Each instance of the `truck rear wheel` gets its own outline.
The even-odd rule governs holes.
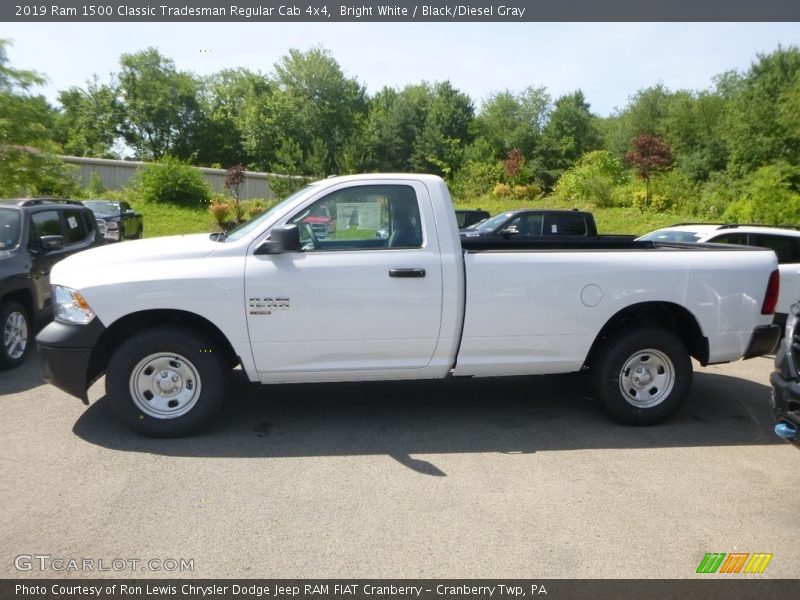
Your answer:
[[[175,437],[190,434],[202,428],[219,410],[226,395],[228,373],[219,350],[201,334],[183,327],[158,327],[144,330],[125,341],[114,353],[109,362],[106,378],[106,391],[113,411],[128,426],[136,431],[152,437]]]
[[[30,321],[26,310],[19,302],[10,301],[0,304],[0,333],[2,344],[0,348],[0,369],[14,368],[23,362],[32,342]]]
[[[596,359],[590,367],[593,390],[611,416],[624,423],[639,425],[648,425],[660,423],[675,413],[687,397],[692,382],[692,367],[689,353],[680,339],[670,331],[653,326],[641,329],[627,329],[610,336],[598,350]]]

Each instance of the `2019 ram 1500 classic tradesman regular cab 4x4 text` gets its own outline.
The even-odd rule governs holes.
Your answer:
[[[691,355],[703,364],[731,361],[768,352],[775,346],[779,331],[770,321],[779,286],[775,253],[763,249],[668,245],[615,239],[523,241],[460,239],[449,192],[441,178],[427,175],[363,175],[327,179],[305,188],[225,237],[200,235],[146,240],[88,251],[57,264],[52,273],[58,317],[37,337],[48,381],[87,402],[87,388],[105,371],[109,405],[130,427],[148,435],[181,435],[205,425],[225,400],[229,371],[239,363],[250,380],[263,383],[320,382],[569,373],[588,369],[594,393],[615,418],[637,424],[657,423],[672,414],[687,395],[692,377]],[[337,221],[335,232],[321,240],[306,219],[322,204]]]

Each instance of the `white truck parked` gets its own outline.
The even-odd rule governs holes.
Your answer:
[[[311,185],[225,236],[217,234],[159,238],[89,250],[58,263],[51,273],[57,317],[37,338],[48,381],[87,403],[87,388],[105,372],[107,397],[115,413],[131,428],[153,437],[183,435],[206,425],[224,403],[230,371],[239,364],[250,381],[264,384],[547,374],[588,370],[593,392],[616,419],[635,424],[658,423],[674,413],[688,394],[692,376],[691,355],[705,366],[768,353],[776,344],[780,330],[771,323],[778,290],[777,260],[773,251],[745,247],[663,244],[616,239],[461,240],[448,189],[440,178],[428,175],[375,175],[330,178]],[[336,222],[333,234],[320,240],[305,219],[323,207]]]

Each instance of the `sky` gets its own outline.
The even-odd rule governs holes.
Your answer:
[[[178,69],[205,75],[227,68],[243,67],[269,74],[275,62],[291,48],[304,50],[320,46],[329,50],[347,75],[356,78],[372,95],[383,87],[449,80],[456,88],[470,95],[477,107],[492,94],[503,90],[520,91],[529,86],[544,86],[554,98],[581,88],[595,113],[605,116],[625,106],[629,98],[640,89],[661,83],[670,89],[709,90],[714,76],[729,70],[746,71],[759,53],[768,53],[780,46],[800,45],[800,23],[345,23],[0,23],[0,38],[13,40],[8,52],[11,67],[38,71],[50,80],[40,91],[55,104],[59,90],[84,85],[96,73],[102,82],[119,69],[119,56],[153,46],[176,63]]]

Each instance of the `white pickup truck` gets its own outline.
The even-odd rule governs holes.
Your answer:
[[[304,189],[227,235],[196,235],[152,239],[88,250],[58,263],[51,273],[57,317],[37,338],[48,381],[87,403],[87,388],[105,372],[107,397],[115,413],[130,427],[149,436],[174,436],[192,432],[206,424],[224,403],[230,371],[239,364],[250,381],[264,384],[547,374],[588,371],[593,392],[616,419],[635,424],[652,424],[671,416],[688,394],[692,376],[691,355],[705,366],[768,353],[776,344],[780,329],[771,324],[778,288],[777,260],[773,251],[746,247],[664,244],[617,239],[461,240],[449,192],[441,178],[427,175],[361,175],[325,179]],[[336,222],[332,234],[318,239],[305,219],[323,207]]]

